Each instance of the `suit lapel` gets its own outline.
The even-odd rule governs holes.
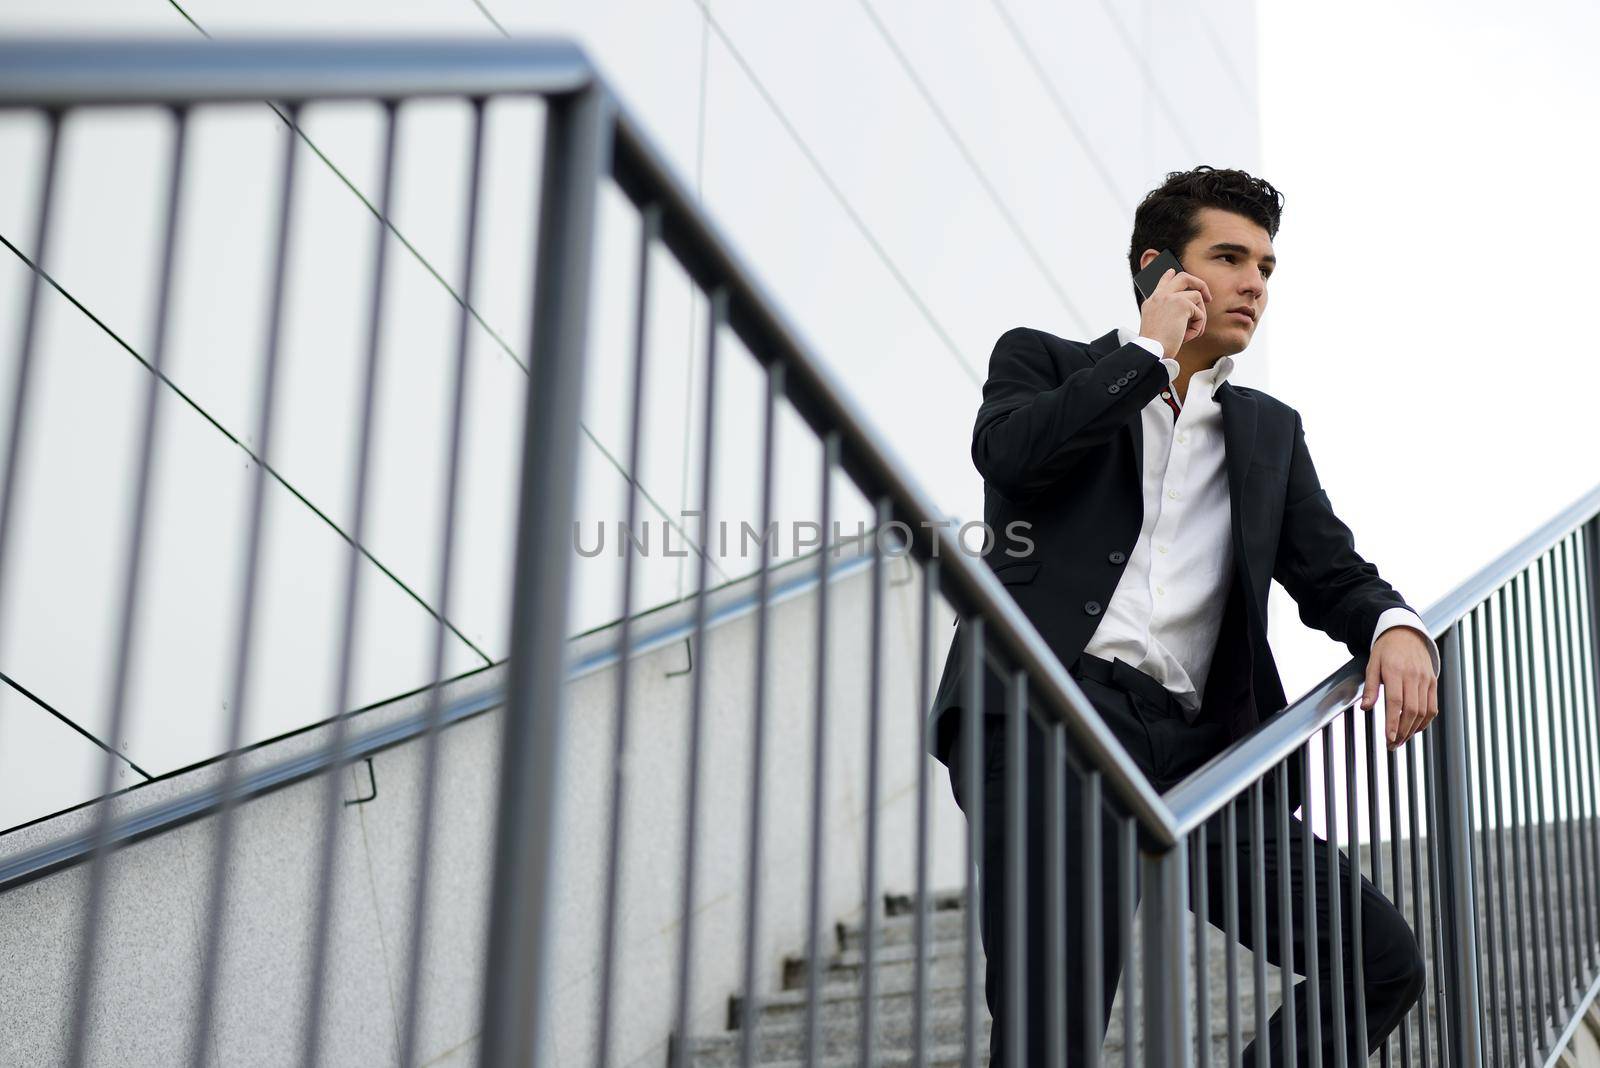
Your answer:
[[[1229,488],[1232,537],[1236,568],[1247,579],[1251,608],[1255,604],[1253,578],[1248,571],[1241,517],[1245,486],[1256,437],[1257,419],[1257,402],[1251,394],[1237,390],[1231,382],[1224,382],[1217,393],[1222,416],[1226,466]]]

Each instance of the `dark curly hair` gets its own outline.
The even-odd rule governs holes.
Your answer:
[[[1215,207],[1239,214],[1261,225],[1274,238],[1280,226],[1283,196],[1270,183],[1237,169],[1218,169],[1201,164],[1192,170],[1169,172],[1163,184],[1146,195],[1136,210],[1128,257],[1131,274],[1138,274],[1140,257],[1146,249],[1169,249],[1181,257],[1182,252],[1198,233],[1197,208]],[[1143,295],[1134,287],[1136,303],[1142,305]]]

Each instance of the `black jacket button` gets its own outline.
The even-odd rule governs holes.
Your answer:
[[[1091,600],[1085,603],[1084,608],[1085,612],[1092,616],[1098,615],[1102,609],[1100,604],[1096,601]]]
[[[1126,554],[1121,551],[1114,551],[1109,554],[1108,559],[1111,564],[1122,564],[1126,559]]]
[[[1107,387],[1108,392],[1113,394],[1118,393],[1121,387],[1117,384],[1113,383]]]
[[[1137,374],[1137,369],[1129,369],[1126,373],[1126,378],[1130,379],[1134,378]]]

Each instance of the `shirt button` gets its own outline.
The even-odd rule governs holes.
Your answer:
[[[1179,443],[1186,443],[1186,434],[1179,434],[1177,438]]]
[[[1168,495],[1170,499],[1177,499],[1179,496],[1178,490],[1169,490]]]
[[[1161,395],[1164,398],[1170,398],[1170,393],[1164,390]]]
[[[1085,603],[1084,607],[1084,611],[1088,614],[1092,616],[1098,615],[1102,609],[1100,603],[1092,600]]]
[[[1163,554],[1165,554],[1168,552],[1168,548],[1165,546],[1159,546],[1158,551]]]
[[[1165,591],[1163,586],[1157,585],[1157,591],[1158,595],[1164,595]]]

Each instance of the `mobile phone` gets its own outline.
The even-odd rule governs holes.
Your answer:
[[[1182,271],[1182,267],[1176,256],[1170,250],[1163,250],[1154,260],[1136,274],[1134,281],[1139,293],[1146,299],[1151,295],[1167,270]]]

